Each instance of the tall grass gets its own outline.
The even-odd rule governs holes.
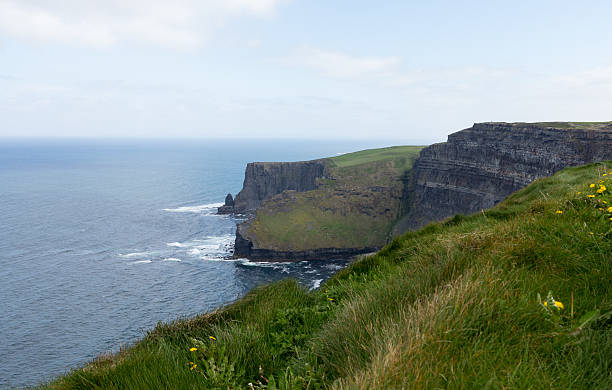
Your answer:
[[[603,163],[565,170],[550,178],[539,180],[489,211],[465,217],[459,216],[398,237],[377,254],[352,264],[315,291],[308,291],[293,281],[283,281],[252,291],[236,303],[212,313],[169,324],[161,324],[134,346],[116,355],[104,357],[53,382],[40,387],[52,389],[142,389],[151,388],[196,389],[276,389],[403,389],[462,388],[612,389],[612,213],[602,206],[612,203],[610,191],[594,192],[607,182]],[[544,306],[542,300],[550,292],[565,308]],[[192,370],[194,358],[199,365]]]

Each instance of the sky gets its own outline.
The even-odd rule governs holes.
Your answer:
[[[282,138],[305,139],[388,139],[420,144],[444,141],[449,133],[486,121],[612,121],[612,1],[473,1],[249,0],[0,0],[0,137]]]

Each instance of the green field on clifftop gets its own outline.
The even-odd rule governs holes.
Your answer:
[[[396,160],[407,159],[414,155],[419,153],[423,146],[394,146],[385,148],[371,149],[345,154],[328,159],[333,162],[335,166],[344,167],[359,165],[370,162],[392,159]],[[411,164],[407,163],[405,166],[406,170],[411,168]]]
[[[380,248],[388,241],[392,227],[400,214],[403,186],[402,177],[409,172],[422,147],[416,146],[399,146],[361,151],[327,159],[329,166],[330,178],[321,180],[319,188],[305,192],[287,192],[264,202],[258,210],[250,228],[248,236],[253,242],[255,247],[284,251],[296,251],[321,248]]]
[[[217,311],[170,324],[160,324],[140,342],[116,355],[105,356],[41,388],[46,389],[428,389],[440,388],[535,389],[610,389],[612,384],[612,195],[612,162],[566,169],[549,178],[541,179],[513,195],[494,208],[471,216],[458,216],[397,238],[375,255],[356,262],[327,281],[321,288],[310,292],[293,281],[284,281],[255,289],[236,302]]]
[[[533,123],[527,123],[530,124],[537,125],[545,127],[550,127],[560,129],[590,130],[597,130],[612,126],[612,122],[535,122]],[[520,125],[520,122],[515,124]]]

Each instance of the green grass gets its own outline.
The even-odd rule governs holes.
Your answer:
[[[374,198],[363,199],[360,195],[337,195],[332,191],[319,190],[301,194],[295,194],[288,209],[284,210],[275,209],[277,202],[269,204],[258,212],[251,226],[250,236],[257,245],[276,250],[306,250],[316,248],[379,248],[387,241],[389,232],[397,215],[391,211],[383,212],[388,207],[379,207],[385,205],[399,210],[399,199],[393,199],[388,191]],[[369,207],[373,212],[367,214],[358,212],[359,208]]]
[[[405,158],[406,156],[417,155],[423,147],[421,146],[395,146],[383,148],[372,149],[349,153],[327,159],[334,163],[337,167],[346,167],[353,166],[375,161],[379,161],[389,159]]]
[[[525,389],[609,389],[612,383],[612,255],[612,215],[607,208],[612,202],[612,180],[603,175],[604,164],[565,169],[551,178],[541,179],[513,195],[493,209],[470,216],[458,216],[397,238],[375,255],[353,263],[315,291],[307,291],[293,281],[284,281],[253,290],[240,300],[216,312],[169,324],[160,324],[141,341],[117,355],[107,356],[41,387],[45,389],[247,389],[251,388],[286,389],[445,389],[484,388]],[[559,310],[541,305],[549,290],[566,308]],[[603,183],[608,188],[600,194],[595,192]],[[192,371],[190,361],[199,365]]]
[[[607,126],[611,126],[612,122],[535,122],[530,124],[540,125],[546,127],[550,127],[564,129],[575,129],[596,130]]]

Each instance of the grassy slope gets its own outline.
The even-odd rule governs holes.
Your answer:
[[[567,169],[550,178],[539,180],[491,210],[468,217],[457,217],[399,237],[377,254],[357,262],[328,281],[321,289],[308,292],[290,280],[257,289],[232,305],[214,313],[157,327],[142,341],[118,355],[103,358],[44,387],[54,389],[85,389],[98,388],[137,389],[143,388],[204,389],[248,388],[251,381],[257,389],[274,377],[268,388],[311,389],[325,387],[338,389],[411,388],[604,389],[612,385],[612,287],[612,222],[607,208],[612,202],[612,181],[602,175],[602,164]],[[538,301],[538,293],[546,295],[549,290],[566,308],[546,310]],[[607,190],[598,195],[599,180],[607,180]],[[192,360],[199,366],[190,371]]]
[[[358,165],[370,162],[391,159],[399,159],[418,154],[423,147],[421,146],[394,146],[383,148],[366,150],[340,155],[329,159],[338,167],[346,167]],[[409,169],[412,165],[408,165],[405,169]]]
[[[317,190],[277,197],[265,203],[258,211],[248,235],[254,242],[256,247],[280,250],[303,250],[315,248],[346,247],[351,248],[380,247],[386,243],[393,224],[399,215],[402,192],[402,183],[400,179],[410,167],[422,148],[417,146],[399,146],[361,151],[328,159],[333,180],[325,180]],[[377,191],[376,187],[386,187],[384,191]]]
[[[596,130],[612,125],[612,122],[536,122],[531,124],[539,125],[547,127],[552,127],[562,129],[575,129],[592,130]],[[521,125],[518,122],[517,125]]]

